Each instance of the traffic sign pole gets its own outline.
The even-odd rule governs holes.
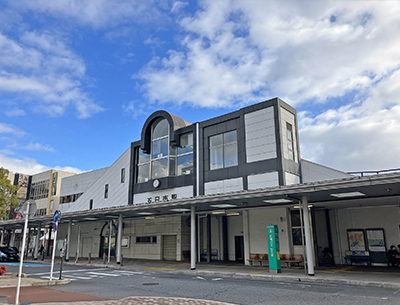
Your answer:
[[[16,295],[15,304],[18,305],[20,304],[19,300],[20,292],[21,281],[22,271],[23,261],[25,248],[26,242],[26,233],[28,225],[28,221],[30,209],[30,204],[32,204],[28,201],[26,209],[25,217],[25,221],[23,235],[23,241],[22,246],[20,259],[20,263],[18,277],[18,281]]]
[[[57,239],[58,223],[60,214],[58,210],[56,210],[54,214],[53,219],[55,223],[54,228],[54,233],[53,248],[51,266],[50,277],[50,281],[52,281],[53,277],[54,262],[55,258],[56,243]],[[50,241],[51,239],[51,231],[50,234]]]

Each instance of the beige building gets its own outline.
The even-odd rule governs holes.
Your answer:
[[[39,216],[51,214],[59,208],[60,197],[61,179],[71,176],[75,175],[75,173],[56,170],[52,169],[32,176],[32,180],[30,188],[29,198],[31,198],[35,200],[37,206],[37,210],[36,215]]]

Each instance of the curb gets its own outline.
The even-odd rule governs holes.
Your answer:
[[[33,281],[32,286],[38,287],[39,286],[50,286],[61,285],[65,285],[70,283],[70,279],[62,279],[60,280],[45,280],[38,282],[34,282]]]

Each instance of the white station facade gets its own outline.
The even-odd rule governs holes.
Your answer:
[[[281,254],[301,254],[308,263],[308,274],[313,275],[313,267],[324,263],[323,253],[329,252],[335,264],[345,264],[349,258],[367,258],[370,264],[386,264],[385,253],[389,246],[400,244],[400,173],[395,171],[370,175],[353,175],[301,159],[296,110],[277,97],[206,121],[191,123],[165,111],[156,111],[144,123],[140,137],[109,167],[64,178],[61,183],[60,200],[61,221],[57,235],[68,242],[66,258],[115,256],[116,262],[120,263],[122,258],[182,261],[190,261],[192,270],[198,261],[234,261],[248,265],[252,253],[267,253],[267,225],[278,226]],[[33,228],[51,226],[51,215],[31,218],[29,225]],[[14,232],[23,225],[23,220],[0,221],[0,228]]]

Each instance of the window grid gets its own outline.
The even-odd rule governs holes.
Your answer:
[[[209,147],[210,159],[210,170],[212,170],[229,167],[236,166],[238,165],[237,137],[237,132],[234,130],[209,137],[210,149]],[[233,149],[232,152],[228,149]],[[229,153],[233,153],[230,156]]]
[[[286,123],[287,133],[287,140],[288,156],[289,160],[295,161],[294,160],[294,145],[293,138],[292,125],[288,123]]]

